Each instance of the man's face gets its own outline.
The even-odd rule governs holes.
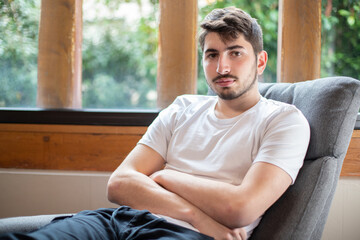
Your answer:
[[[251,91],[257,91],[257,76],[264,70],[265,66],[259,65],[251,44],[247,41],[245,39],[241,33],[237,40],[224,42],[217,33],[209,32],[205,38],[203,58],[203,65],[205,76],[210,87],[219,97],[225,100],[230,100],[235,99]],[[260,55],[265,53],[263,51]]]

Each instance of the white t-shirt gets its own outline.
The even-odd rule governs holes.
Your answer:
[[[233,184],[240,185],[245,175],[254,162],[266,162],[276,165],[288,173],[294,182],[301,167],[307,150],[310,134],[308,122],[302,114],[295,106],[263,98],[253,107],[236,117],[228,119],[218,119],[214,111],[217,100],[216,96],[184,95],[177,98],[168,108],[164,109],[149,127],[139,143],[147,145],[159,153],[166,161],[165,168],[179,171],[197,176]],[[258,225],[259,219],[246,228],[249,233]],[[185,226],[189,224],[179,224]]]

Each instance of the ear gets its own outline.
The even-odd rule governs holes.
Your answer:
[[[263,51],[260,52],[257,56],[257,71],[258,75],[261,75],[265,69],[266,67],[267,61],[268,59],[267,52],[263,50]]]

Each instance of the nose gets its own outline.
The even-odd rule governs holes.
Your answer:
[[[225,57],[227,56],[220,56],[218,59],[217,73],[221,75],[228,74],[230,73],[230,65],[227,58]]]

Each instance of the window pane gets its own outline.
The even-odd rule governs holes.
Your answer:
[[[82,48],[83,54],[83,108],[156,108],[156,102],[157,38],[157,31],[158,25],[156,20],[157,8],[157,1],[143,0],[123,1],[125,0],[87,0],[83,2],[83,44]]]
[[[338,75],[349,76],[360,80],[360,2],[352,0],[322,0],[322,37],[321,76],[324,77]]]
[[[25,1],[0,1],[0,90],[0,107],[36,107],[37,72],[38,36],[38,31],[40,15],[40,0],[27,0]]]

